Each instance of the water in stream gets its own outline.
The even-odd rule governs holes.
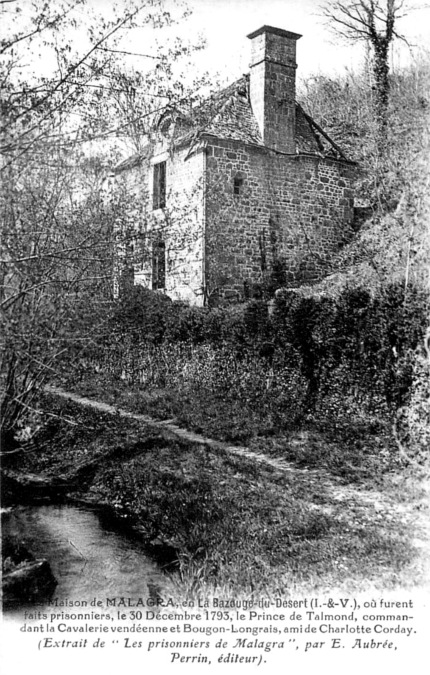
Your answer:
[[[108,597],[120,596],[133,598],[154,596],[163,585],[163,574],[138,543],[101,524],[99,516],[92,509],[66,505],[61,506],[41,506],[19,507],[2,514],[2,524],[3,536],[15,536],[22,541],[35,557],[47,559],[58,584],[52,596],[62,602],[66,599],[91,601],[94,597],[103,601]]]

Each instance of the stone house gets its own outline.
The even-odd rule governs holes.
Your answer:
[[[248,35],[252,48],[250,73],[198,106],[189,110],[168,109],[160,116],[142,152],[116,166],[117,179],[125,179],[131,194],[141,199],[142,208],[137,219],[139,232],[134,249],[132,271],[135,283],[166,292],[170,297],[200,304],[216,299],[238,301],[250,294],[260,284],[274,279],[289,287],[319,279],[327,268],[327,262],[350,236],[353,214],[353,182],[357,167],[296,102],[296,44],[301,35],[277,28],[265,26]]]

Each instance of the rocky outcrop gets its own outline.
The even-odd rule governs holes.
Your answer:
[[[3,606],[8,607],[18,604],[30,602],[37,602],[50,598],[57,584],[56,580],[47,561],[43,560],[25,561],[15,567],[10,571],[3,574],[2,580],[3,594]]]

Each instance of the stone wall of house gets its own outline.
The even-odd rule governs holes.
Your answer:
[[[203,190],[206,156],[202,150],[189,155],[189,147],[183,148],[170,152],[165,144],[161,143],[155,146],[152,157],[140,170],[142,192],[147,195],[148,232],[145,247],[147,253],[135,266],[135,283],[151,288],[153,286],[151,249],[154,242],[161,241],[165,242],[166,258],[166,283],[165,292],[173,299],[187,300],[192,304],[203,304],[203,245],[204,209],[204,194]],[[154,191],[154,164],[166,161],[166,203],[164,208],[154,209],[152,199]]]
[[[165,144],[156,145],[150,158],[140,167],[127,172],[128,220],[134,220],[137,236],[129,254],[133,257],[134,283],[152,288],[152,241],[163,239],[166,245],[166,292],[170,297],[201,305],[205,298],[221,298],[230,301],[242,300],[256,286],[269,280],[274,271],[282,269],[285,273],[282,283],[292,286],[316,280],[326,273],[333,254],[350,237],[353,212],[352,185],[355,169],[350,163],[303,155],[282,155],[264,147],[247,145],[241,142],[216,140],[211,138],[190,155],[188,146],[169,152]],[[166,161],[166,207],[153,210],[154,164]],[[139,193],[142,203],[139,207]]]
[[[274,268],[283,267],[287,284],[294,285],[315,280],[326,272],[328,260],[351,235],[351,225],[353,214],[353,194],[354,164],[305,155],[285,156],[257,146],[247,146],[238,142],[209,139],[207,146],[206,231],[206,267],[208,292],[233,301],[243,297],[245,288],[266,281]]]

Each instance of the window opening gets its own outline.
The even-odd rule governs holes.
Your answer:
[[[153,186],[153,210],[166,207],[166,161],[154,165],[154,172],[153,177],[154,181]]]
[[[152,258],[152,286],[153,290],[165,290],[166,284],[166,247],[164,241],[158,241],[153,243]]]
[[[243,185],[243,178],[238,176],[237,175],[234,179],[233,191],[234,195],[238,195],[241,194],[242,189]]]
[[[165,120],[164,120],[160,126],[160,130],[163,135],[167,135],[168,134],[170,129],[171,129],[172,124],[172,120],[168,118]]]

